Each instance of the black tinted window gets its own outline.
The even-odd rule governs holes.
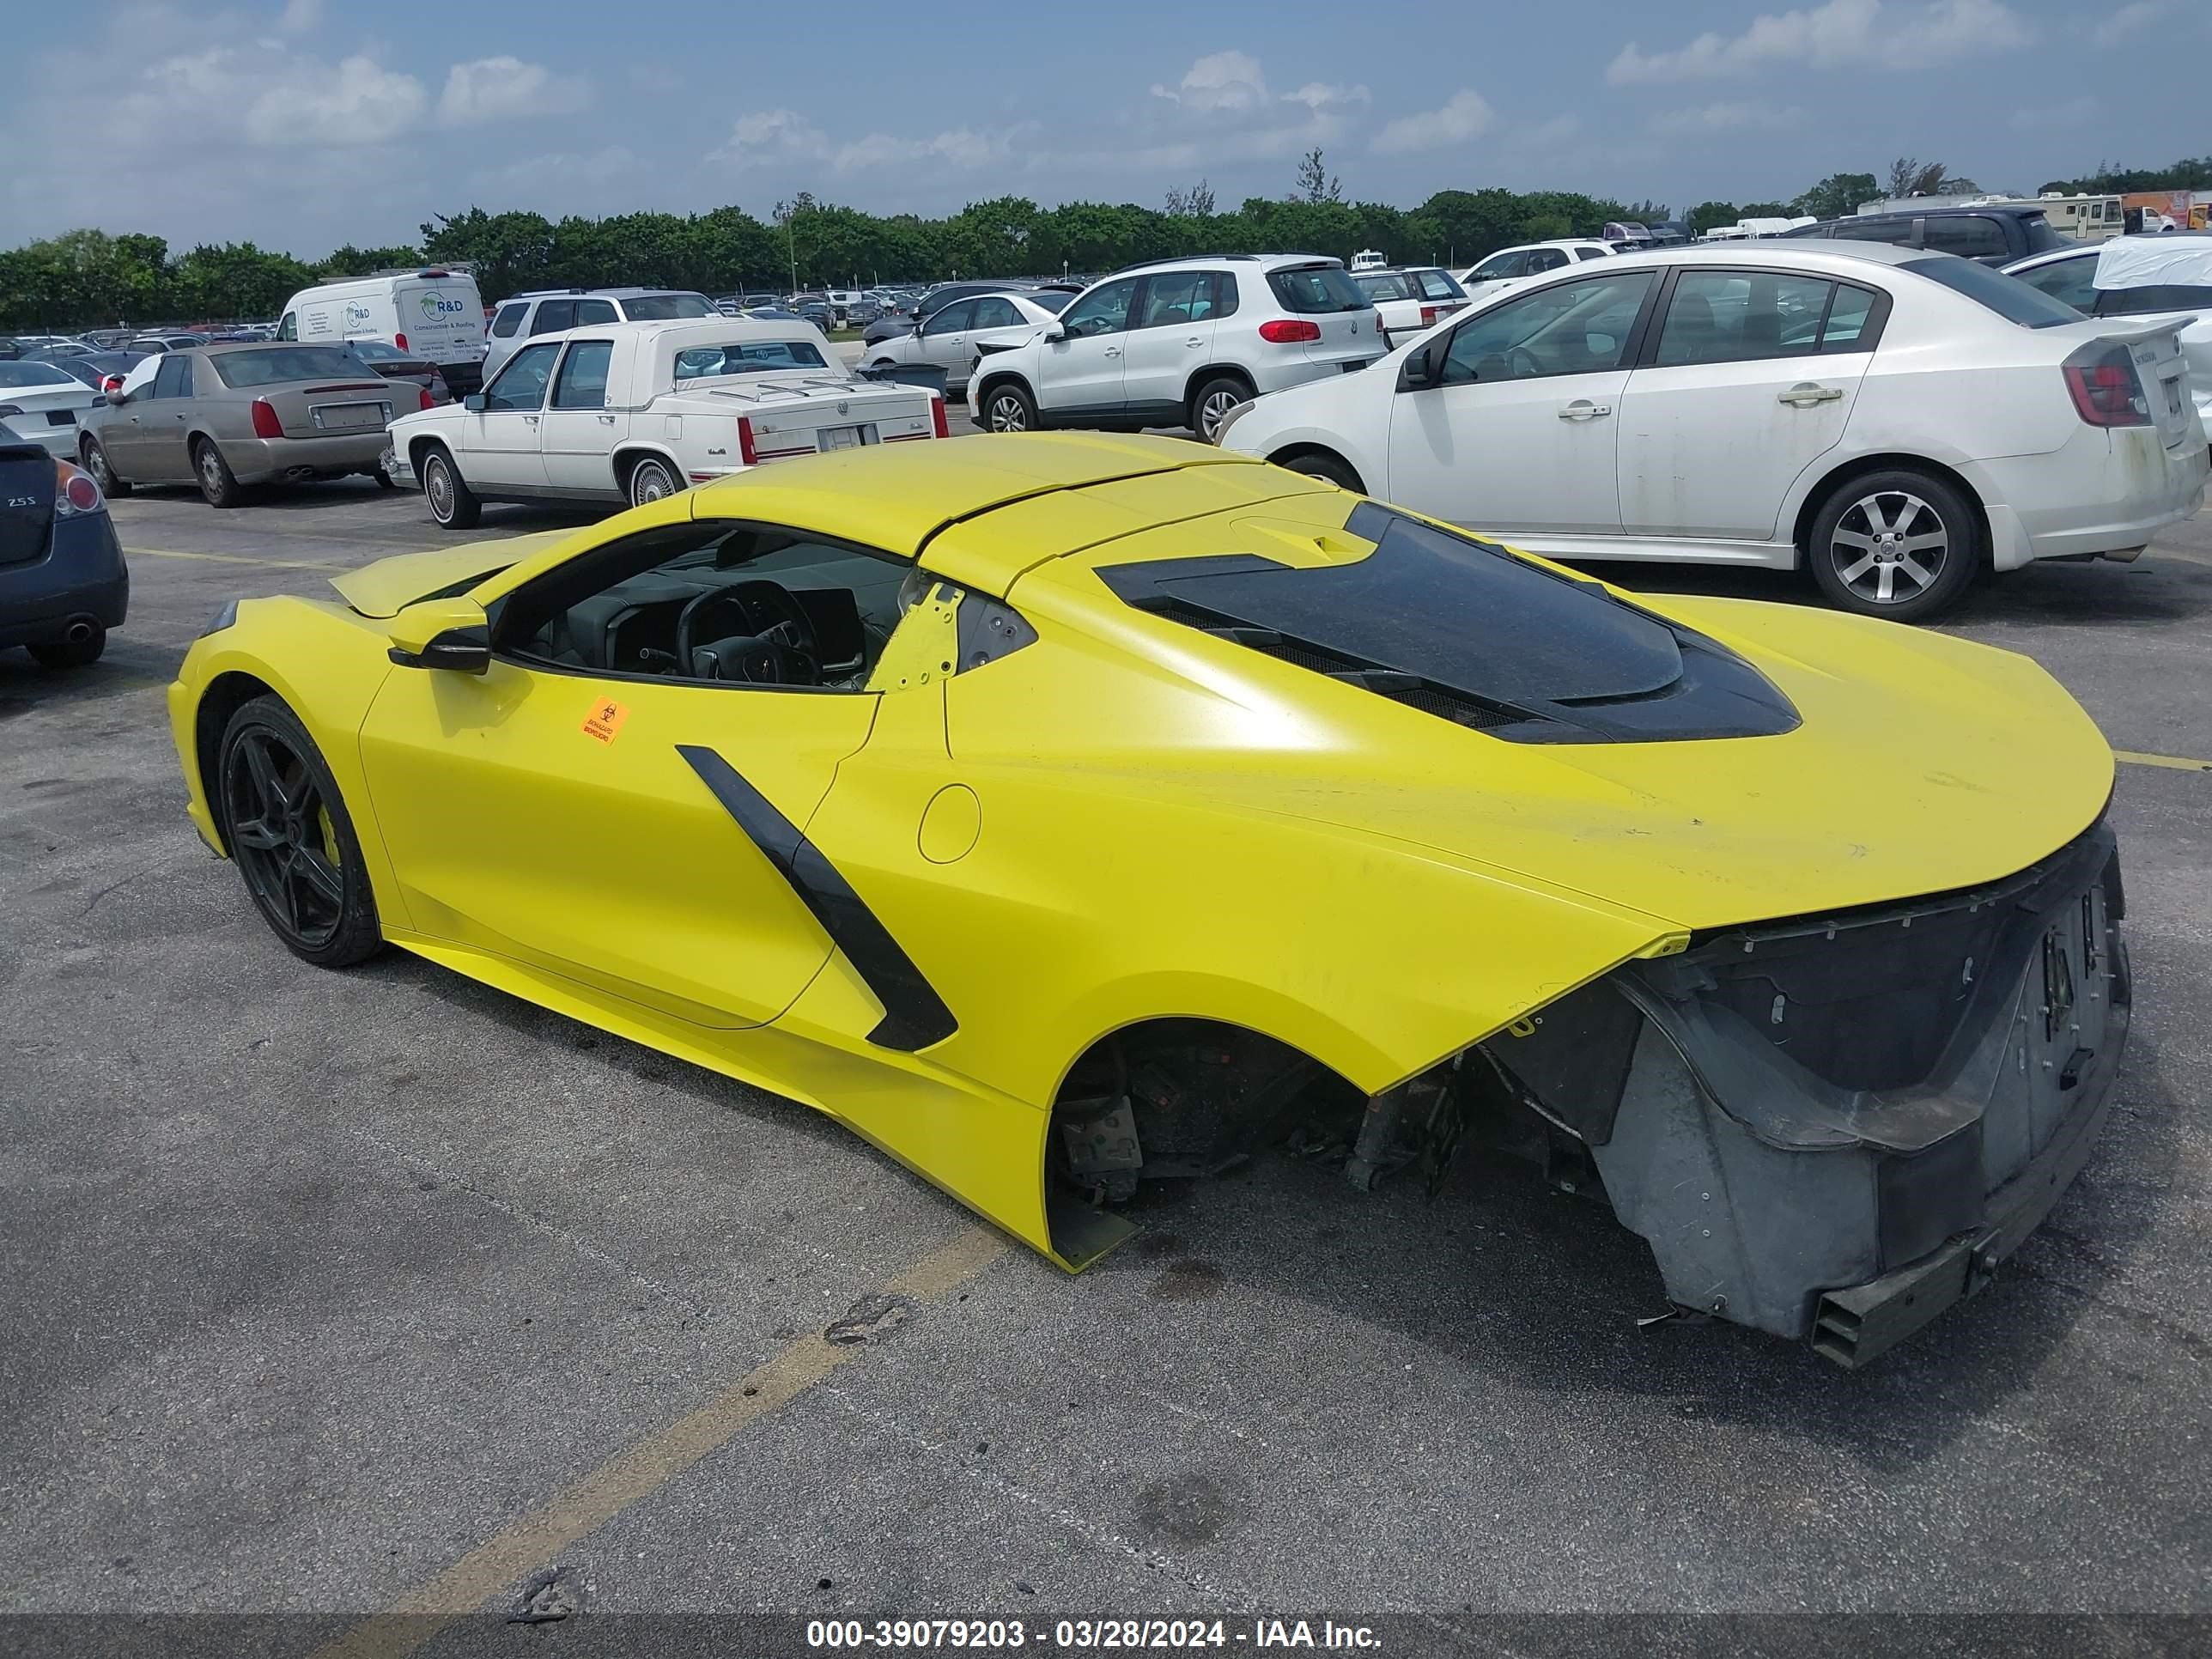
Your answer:
[[[501,307],[497,313],[490,331],[496,337],[510,337],[515,333],[527,308],[526,303],[512,303]]]
[[[1908,245],[1911,240],[1912,221],[1906,218],[1881,218],[1860,221],[1844,221],[1826,228],[1814,227],[1799,234],[1845,240],[1864,240],[1900,246]]]
[[[957,301],[941,307],[928,318],[923,327],[924,335],[933,337],[963,332],[969,327],[975,313],[975,301]]]
[[[1024,319],[1012,301],[1001,296],[992,296],[976,300],[973,326],[979,329],[1020,326]]]
[[[2018,222],[2024,234],[2026,252],[2032,252],[2052,251],[2064,246],[2067,240],[2050,224],[2045,213],[2038,212],[2018,216]]]
[[[611,301],[599,299],[587,299],[575,302],[574,325],[580,326],[609,324],[620,319],[616,307]]]
[[[2212,285],[2162,284],[2114,290],[2100,290],[2094,294],[2094,314],[2100,316],[2144,314],[2168,311],[2212,310]]]
[[[1949,252],[1968,258],[2002,258],[2011,250],[2002,226],[1994,217],[1975,215],[1930,216],[1924,222],[1923,246],[1929,250]]]
[[[715,307],[702,295],[691,293],[631,297],[624,301],[623,308],[629,320],[665,320],[711,317],[719,314]],[[580,313],[580,320],[586,322],[598,320]]]
[[[1372,304],[1341,266],[1316,265],[1270,271],[1266,277],[1279,302],[1289,312],[1307,314],[1371,309]]]
[[[1232,315],[1238,310],[1239,298],[1237,277],[1228,273],[1218,271],[1211,274],[1210,279],[1214,317],[1218,319]]]
[[[575,325],[576,304],[573,300],[550,300],[540,303],[529,331],[532,335],[538,335],[562,331]]]
[[[2080,321],[2078,311],[2016,278],[1972,261],[1942,254],[1905,262],[1899,269],[1928,277],[1972,300],[2008,320],[2025,327],[2045,328]]]
[[[155,398],[182,398],[189,395],[189,361],[180,356],[172,355],[165,357],[157,370],[150,394]]]
[[[1820,349],[1820,334],[1832,285],[1824,280],[1760,271],[1688,270],[1680,275],[1662,325],[1656,358],[1657,366],[1668,367],[1808,355]]]

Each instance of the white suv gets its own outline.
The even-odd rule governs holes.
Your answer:
[[[531,291],[513,295],[501,301],[487,328],[482,374],[487,383],[513,354],[532,337],[563,332],[571,328],[633,321],[662,321],[717,318],[723,314],[710,299],[696,291],[635,288]]]
[[[1019,343],[984,352],[975,367],[971,404],[980,424],[994,432],[1075,426],[1122,430],[1185,425],[1210,441],[1230,410],[1257,396],[1367,367],[1388,350],[1380,315],[1336,259],[1305,255],[1237,254],[1158,261],[1127,269],[1087,288],[1051,323]]]

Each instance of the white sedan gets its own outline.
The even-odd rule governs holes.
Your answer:
[[[2212,428],[2212,235],[2176,234],[2130,236],[2033,255],[2004,267],[2006,271],[2085,314],[2174,322],[2179,328],[2182,350],[2190,370],[2191,389],[2202,420]]]
[[[1868,243],[1801,241],[1751,247],[1678,247],[1574,266],[1481,301],[1362,373],[1272,394],[1233,411],[1218,441],[1553,557],[1808,566],[1832,604],[1864,614],[1916,621],[1940,612],[1985,568],[2008,571],[2039,558],[2133,557],[2159,530],[2195,512],[2204,497],[2209,453],[2173,324],[2087,319],[2016,279],[1960,257]]]
[[[508,358],[481,392],[393,421],[383,467],[396,483],[421,485],[434,520],[450,530],[473,525],[484,501],[564,501],[637,506],[734,472],[792,456],[948,435],[944,401],[927,389],[862,381],[841,362],[819,330],[804,323],[716,318],[590,325],[532,338]]]
[[[872,369],[900,365],[937,367],[945,370],[947,394],[963,396],[981,356],[1023,343],[1043,326],[1053,322],[1077,294],[1073,289],[1002,293],[958,300],[935,311],[914,331],[868,346],[862,367]]]
[[[1480,300],[1532,278],[1577,263],[1616,257],[1617,250],[1603,240],[1584,238],[1568,238],[1510,247],[1492,253],[1456,276],[1470,300]]]
[[[35,361],[0,361],[0,415],[24,440],[39,443],[59,458],[76,459],[82,412],[104,404],[103,398],[81,380],[50,363]]]

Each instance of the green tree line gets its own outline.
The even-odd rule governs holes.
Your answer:
[[[173,255],[162,238],[82,229],[0,252],[0,332],[274,317],[289,295],[313,282],[422,262],[469,261],[487,303],[529,288],[642,283],[723,291],[976,276],[1103,272],[1135,261],[1205,252],[1312,252],[1343,257],[1371,247],[1392,259],[1468,265],[1503,246],[1597,232],[1606,222],[1667,218],[1658,203],[1628,205],[1576,192],[1445,190],[1412,209],[1344,199],[1317,150],[1301,161],[1299,188],[1288,200],[1252,197],[1231,211],[1215,211],[1211,188],[1170,191],[1167,208],[1077,201],[1047,209],[1017,196],[974,203],[945,217],[872,214],[799,196],[762,220],[733,205],[691,215],[652,212],[593,218],[471,208],[422,224],[419,246],[339,248],[313,264],[250,242],[202,245]],[[1789,203],[1701,203],[1685,216],[1699,232],[1746,216],[1844,216],[1882,190],[1875,173],[1835,173]],[[2212,188],[2212,155],[2157,169],[2120,170],[2106,162],[2084,179],[2055,181],[2044,188],[2101,191]]]

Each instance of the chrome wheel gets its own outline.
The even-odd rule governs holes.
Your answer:
[[[641,506],[666,498],[678,492],[678,487],[666,467],[658,461],[643,461],[635,468],[631,476],[630,498],[633,506]]]
[[[1223,422],[1232,410],[1246,400],[1234,390],[1223,387],[1208,392],[1200,404],[1199,435],[1209,442],[1214,441]]]
[[[1018,393],[1002,392],[994,395],[986,410],[986,424],[988,430],[994,432],[1022,432],[1029,429],[1030,417],[1026,403]]]
[[[442,523],[453,517],[454,495],[452,477],[446,464],[441,459],[434,458],[426,462],[423,473],[423,483],[426,497],[434,517]]]
[[[200,453],[199,472],[205,487],[210,493],[220,494],[226,486],[225,470],[221,458],[212,443],[203,443]]]
[[[103,448],[96,441],[88,440],[83,446],[82,459],[85,467],[104,495],[112,495],[115,494],[115,477]]]
[[[222,783],[233,854],[252,896],[273,926],[294,945],[310,951],[330,943],[344,921],[344,879],[335,826],[312,772],[280,735],[264,727],[243,732],[227,755]]]
[[[1857,500],[1841,514],[1832,534],[1828,553],[1839,583],[1861,600],[1877,605],[1898,605],[1916,599],[1935,586],[1953,555],[1950,532],[1940,514],[1920,496],[1903,490],[1881,490]]]

